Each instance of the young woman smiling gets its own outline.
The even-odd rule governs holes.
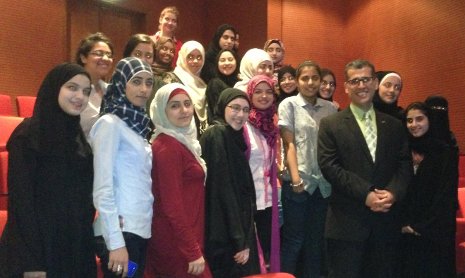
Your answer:
[[[274,117],[276,112],[276,97],[274,93],[274,82],[270,77],[263,75],[257,75],[251,79],[248,85],[247,93],[251,102],[251,108],[245,130],[246,143],[249,147],[247,153],[254,182],[256,198],[257,212],[254,218],[258,237],[263,254],[264,260],[270,267],[270,272],[279,272],[280,268],[279,233],[278,196],[276,152],[276,144],[278,137],[279,131],[274,121]]]
[[[221,50],[216,58],[216,63],[217,67],[215,69],[216,77],[210,80],[207,87],[206,91],[208,119],[209,124],[212,124],[214,121],[214,109],[216,106],[220,93],[225,89],[233,86],[238,80],[238,61],[239,63],[238,57],[233,50]]]
[[[240,277],[260,273],[256,244],[256,237],[254,223],[254,215],[256,211],[256,203],[254,183],[246,155],[247,146],[243,134],[243,127],[249,117],[250,103],[247,95],[238,89],[228,88],[221,93],[216,110],[218,122],[206,130],[200,139],[203,155],[208,168],[206,184],[206,212],[205,251],[207,259],[214,277]]]
[[[40,278],[51,277],[96,277],[96,267],[92,241],[93,237],[92,224],[95,211],[92,204],[92,152],[79,123],[80,115],[86,106],[91,89],[90,76],[82,66],[67,63],[58,66],[51,70],[45,78],[39,90],[32,117],[24,120],[14,131],[7,144],[9,160],[8,185],[9,189],[8,204],[8,219],[0,243],[0,263],[3,277],[36,277]]]
[[[88,136],[90,130],[99,117],[101,103],[108,84],[104,81],[112,69],[113,63],[113,46],[109,39],[102,33],[97,32],[82,39],[77,50],[75,59],[76,63],[84,67],[91,77],[92,89],[87,107],[81,114],[81,125],[86,136]]]
[[[147,99],[152,89],[153,81],[153,75],[150,65],[138,58],[128,57],[118,62],[103,103],[102,114],[90,131],[90,140],[94,154],[94,187],[93,192],[94,204],[99,214],[94,225],[97,253],[102,263],[102,270],[106,277],[124,277],[127,273],[129,260],[136,263],[138,267],[134,277],[142,277],[144,270],[147,239],[151,237],[152,206],[153,202],[151,175],[152,163],[150,146],[146,139],[147,135],[150,131],[150,120],[146,114],[145,107]]]
[[[176,82],[162,87],[157,93],[151,107],[152,120],[157,128],[152,138],[153,165],[152,174],[153,185],[152,189],[155,197],[154,213],[152,225],[152,237],[149,241],[147,260],[146,277],[212,277],[204,258],[204,213],[206,164],[201,157],[201,147],[196,137],[197,133],[194,118],[194,107],[186,87]]]
[[[414,169],[414,176],[408,188],[403,207],[401,254],[401,277],[455,277],[456,273],[455,242],[456,226],[455,219],[457,207],[458,165],[458,148],[449,128],[448,103],[444,97],[438,96],[430,96],[424,103],[415,102],[406,107],[406,126],[410,134],[410,144]]]
[[[317,97],[321,80],[321,73],[319,65],[311,61],[305,61],[298,66],[296,73],[299,95],[287,98],[280,103],[278,113],[281,136],[284,145],[285,161],[288,171],[287,181],[282,186],[282,197],[284,220],[282,231],[281,266],[283,271],[295,274],[303,270],[304,277],[319,277],[322,254],[323,238],[328,199],[331,193],[331,186],[323,177],[317,161],[317,151],[318,127],[322,118],[337,112],[334,106],[329,102]],[[304,263],[298,264],[300,254]],[[298,270],[299,265],[303,268]]]
[[[235,40],[236,32],[234,27],[228,24],[223,24],[218,27],[210,43],[206,52],[205,64],[202,69],[201,76],[203,80],[207,83],[213,78],[217,76],[216,71],[217,66],[216,59],[218,55],[221,50],[233,50]]]

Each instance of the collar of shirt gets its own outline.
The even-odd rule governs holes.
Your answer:
[[[320,107],[322,107],[321,101],[323,101],[318,97],[317,96],[315,105],[313,105],[306,100],[305,99],[300,93],[296,96],[296,102],[299,106],[311,108],[309,109],[317,109]]]
[[[366,111],[365,111],[360,108],[356,106],[351,103],[350,106],[350,108],[352,112],[355,116],[358,121],[363,121],[364,119],[363,117],[365,113],[366,112],[370,115],[372,120],[375,121],[376,119],[375,112],[373,106],[373,104],[368,111]]]

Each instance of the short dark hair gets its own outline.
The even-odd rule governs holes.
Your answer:
[[[132,52],[137,46],[139,43],[143,43],[150,44],[153,49],[154,54],[155,52],[155,44],[151,38],[148,35],[144,34],[136,34],[131,36],[125,47],[123,54],[123,58],[130,57]]]
[[[347,64],[346,65],[344,71],[346,82],[349,78],[348,73],[349,70],[354,69],[361,69],[365,67],[369,67],[371,70],[372,71],[371,76],[377,77],[375,75],[375,68],[373,64],[367,60],[359,59],[356,60],[352,61]]]
[[[96,32],[98,33],[91,34],[87,36],[80,41],[79,46],[76,52],[75,59],[76,63],[82,66],[84,66],[84,64],[81,59],[81,55],[84,55],[86,58],[92,49],[96,43],[101,42],[106,43],[109,47],[112,53],[114,52],[113,47],[113,45],[110,40],[107,36],[100,32]]]
[[[296,71],[296,79],[298,80],[300,76],[302,73],[303,68],[308,67],[314,67],[318,73],[321,79],[321,69],[319,65],[316,62],[312,61],[308,60],[310,61],[305,61],[300,64],[297,68]]]

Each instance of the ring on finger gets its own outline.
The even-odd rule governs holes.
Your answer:
[[[116,272],[121,272],[123,267],[121,266],[123,265],[118,265],[117,268]]]

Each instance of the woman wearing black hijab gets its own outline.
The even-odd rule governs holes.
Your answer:
[[[211,79],[208,83],[206,91],[207,108],[207,112],[208,116],[207,119],[209,124],[213,124],[215,120],[214,112],[219,96],[224,89],[234,87],[238,80],[239,68],[239,59],[237,55],[233,50],[220,50],[215,60],[215,77]]]
[[[94,209],[92,204],[93,160],[91,151],[80,125],[80,114],[86,106],[91,89],[90,76],[81,66],[74,64],[62,64],[51,70],[45,78],[38,92],[33,116],[24,120],[12,134],[7,144],[9,155],[9,166],[8,181],[9,187],[8,220],[0,244],[0,255],[1,275],[7,277],[96,277],[96,269],[94,251],[92,246],[93,236],[92,224],[94,217]]]
[[[415,102],[406,107],[406,125],[410,135],[410,143],[415,174],[409,186],[403,208],[401,254],[401,277],[455,277],[455,235],[456,229],[455,218],[458,205],[457,197],[458,175],[458,149],[449,129],[448,109],[447,100],[439,96],[428,97],[425,103]]]
[[[374,108],[381,112],[385,113],[394,117],[400,120],[403,120],[404,116],[402,107],[398,106],[398,101],[403,85],[401,76],[397,72],[393,71],[379,71],[375,73],[375,74],[379,82],[379,87],[375,94],[373,98],[373,102]]]
[[[216,77],[216,72],[217,64],[215,61],[219,52],[224,49],[233,50],[236,32],[235,28],[231,25],[227,24],[221,24],[217,29],[210,43],[206,52],[205,58],[205,62],[201,72],[200,76],[207,84],[212,78]]]
[[[217,119],[216,124],[207,129],[200,139],[204,159],[207,165],[206,194],[206,218],[205,253],[214,277],[240,277],[260,273],[256,244],[256,237],[254,225],[254,217],[256,210],[256,204],[254,183],[246,155],[247,145],[243,136],[243,127],[247,120],[250,109],[250,103],[246,94],[238,89],[228,88],[221,93],[216,109]]]

